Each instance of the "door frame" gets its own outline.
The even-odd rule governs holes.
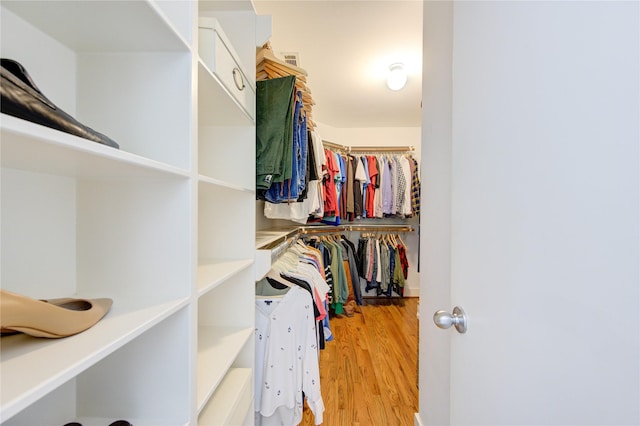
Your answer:
[[[433,312],[441,309],[451,311],[450,283],[451,279],[451,204],[452,137],[453,7],[453,1],[424,1],[423,6],[423,70],[421,176],[421,230],[420,234],[421,260],[420,288],[419,375],[419,411],[415,417],[415,425],[445,425],[450,423],[450,330],[444,331],[435,327],[432,321]]]

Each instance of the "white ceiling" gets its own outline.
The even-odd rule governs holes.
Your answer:
[[[272,15],[272,36],[270,40],[274,54],[280,58],[282,52],[295,52],[299,54],[300,66],[308,72],[307,84],[314,100],[313,121],[339,128],[380,127],[417,127],[421,126],[422,16],[422,0],[288,0],[284,1],[252,0],[258,15]],[[386,76],[389,65],[396,62],[403,62],[408,72],[408,82],[404,89],[396,92],[389,90],[386,85]]]

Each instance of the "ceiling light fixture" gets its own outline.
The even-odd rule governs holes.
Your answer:
[[[407,80],[407,76],[406,72],[404,68],[404,64],[400,63],[395,63],[390,65],[389,70],[389,74],[387,80],[387,84],[390,89],[396,91],[401,90],[406,84]]]

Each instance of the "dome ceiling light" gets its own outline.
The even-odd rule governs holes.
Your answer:
[[[391,90],[396,91],[400,90],[406,85],[407,79],[407,74],[404,67],[404,64],[400,63],[395,63],[390,65],[389,69],[389,73],[387,79],[387,85]]]

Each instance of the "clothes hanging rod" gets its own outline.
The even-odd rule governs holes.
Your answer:
[[[340,150],[349,153],[382,152],[415,152],[415,148],[412,146],[347,146],[339,144],[325,140],[323,140],[323,145],[328,148],[336,150]]]
[[[356,226],[349,226],[347,230],[348,231],[371,232],[400,232],[404,233],[409,232],[413,232],[414,228],[410,226],[396,227],[378,227]]]
[[[413,226],[400,224],[396,225],[391,224],[381,225],[369,224],[371,225],[341,225],[337,226],[327,225],[322,225],[302,226],[289,230],[283,231],[283,235],[255,249],[260,250],[275,250],[280,252],[286,247],[291,245],[296,242],[300,235],[307,235],[325,233],[360,232],[402,232],[400,233],[412,232],[416,229]]]
[[[289,239],[297,238],[299,234],[298,228],[287,230],[279,230],[275,232],[284,232],[280,236],[276,238],[257,247],[256,246],[256,250],[272,250],[284,244],[285,245],[287,244]]]
[[[349,152],[349,147],[339,144],[324,140],[322,140],[323,145],[327,148]]]
[[[301,234],[306,235],[324,233],[337,233],[358,231],[361,232],[413,232],[414,230],[413,226],[401,225],[341,225],[337,226],[317,226],[301,227],[300,232]]]
[[[271,265],[277,261],[282,255],[302,237],[308,235],[334,233],[334,234],[354,231],[369,232],[399,233],[414,232],[414,227],[405,225],[351,225],[329,226],[317,226],[302,226],[286,231],[283,235],[272,241],[256,248],[258,250],[270,250],[269,256]]]
[[[386,146],[382,147],[364,146],[354,146],[350,148],[350,152],[354,153],[371,152],[414,152],[415,150],[413,146],[400,146],[396,147]]]
[[[296,234],[292,237],[286,238],[275,247],[271,249],[271,256],[272,264],[276,260],[298,240],[300,234]]]

